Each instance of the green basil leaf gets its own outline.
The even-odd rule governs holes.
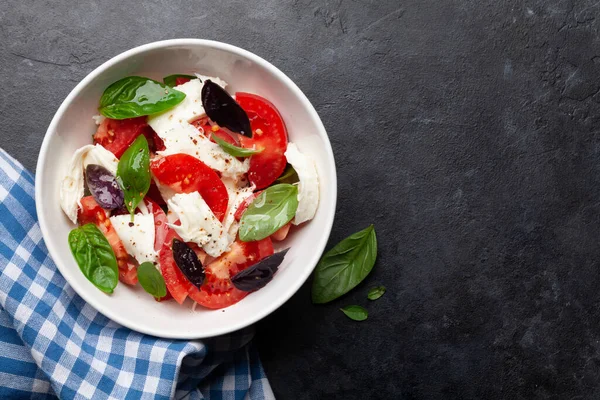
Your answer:
[[[269,236],[288,223],[295,215],[298,205],[298,190],[296,186],[285,184],[278,184],[268,188],[255,198],[244,213],[240,221],[239,238],[243,241],[255,241],[263,239]]]
[[[378,286],[373,288],[368,292],[368,296],[367,296],[369,300],[376,300],[383,296],[383,295],[386,291],[386,288],[383,286]]]
[[[286,168],[282,174],[276,181],[278,183],[282,183],[293,184],[299,182],[299,178],[296,171],[295,170],[291,164],[287,164]]]
[[[351,305],[340,309],[343,313],[351,319],[357,321],[363,321],[367,319],[368,317],[368,313],[366,309],[364,307],[356,305]]]
[[[263,151],[263,149],[252,149],[242,148],[231,144],[222,139],[216,135],[212,134],[213,139],[225,152],[235,157],[248,157],[259,153]]]
[[[167,291],[164,279],[162,275],[156,268],[154,264],[150,262],[144,262],[139,266],[137,271],[137,275],[139,282],[145,291],[150,294],[156,298],[160,298],[166,296]]]
[[[151,177],[149,165],[149,152],[148,143],[144,135],[139,135],[136,139],[123,154],[118,164],[117,171],[117,180],[123,189],[125,204],[132,217],[138,205],[146,195],[151,183]]]
[[[165,111],[180,103],[186,97],[185,93],[181,92],[148,78],[136,76],[131,76],[122,79],[110,85],[104,92],[100,100],[99,112],[106,117],[114,119],[123,119],[155,114]]]
[[[84,276],[98,288],[106,293],[112,293],[118,282],[118,270],[117,261],[113,250],[109,242],[99,229],[94,224],[87,224],[74,229],[69,233],[68,240],[71,251]]]
[[[327,303],[343,295],[359,284],[370,272],[374,266],[377,254],[377,243],[374,226],[371,225],[365,229],[356,233],[341,241],[322,257],[316,268],[312,288],[312,303]]]
[[[170,87],[174,87],[177,86],[176,83],[176,79],[179,78],[195,79],[197,78],[196,76],[181,74],[174,74],[163,78],[163,80],[164,84]]]

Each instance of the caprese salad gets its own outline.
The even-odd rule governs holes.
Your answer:
[[[100,290],[112,294],[119,281],[129,285],[139,284],[160,302],[172,298],[181,305],[188,297],[198,304],[213,309],[226,307],[240,301],[249,293],[265,286],[273,277],[287,250],[275,253],[273,243],[284,240],[291,229],[313,218],[319,203],[319,181],[314,161],[288,141],[286,126],[276,107],[268,100],[255,94],[238,92],[233,95],[227,92],[227,83],[219,78],[197,75],[170,75],[161,82],[138,76],[126,77],[110,85],[100,98],[99,115],[93,117],[97,125],[92,144],[84,146],[73,154],[60,188],[60,205],[67,217],[78,226],[70,232],[68,240],[72,253],[83,274]]]

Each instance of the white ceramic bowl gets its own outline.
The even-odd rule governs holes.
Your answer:
[[[284,74],[270,63],[248,51],[220,42],[195,39],[177,39],[151,43],[127,51],[102,64],[82,80],[71,92],[61,105],[48,128],[41,148],[36,171],[36,201],[39,220],[44,239],[51,255],[63,276],[79,295],[100,312],[118,323],[140,332],[166,338],[204,338],[228,333],[245,327],[261,319],[279,307],[295,293],[311,274],[323,251],[329,236],[335,213],[337,188],[334,158],[325,129],[313,106],[297,86]],[[67,242],[68,232],[75,227],[63,213],[59,204],[59,187],[71,155],[77,148],[90,143],[95,127],[91,117],[96,114],[100,95],[109,84],[128,75],[140,75],[160,80],[168,74],[194,72],[220,77],[228,82],[230,91],[244,91],[262,95],[274,103],[281,113],[287,126],[290,141],[297,143],[300,150],[315,159],[320,179],[320,203],[315,219],[304,225],[277,248],[291,247],[276,276],[267,286],[232,306],[222,310],[209,310],[198,307],[193,313],[190,300],[182,306],[173,301],[158,303],[138,286],[133,288],[120,283],[112,295],[106,295],[93,286],[82,274],[72,256]]]

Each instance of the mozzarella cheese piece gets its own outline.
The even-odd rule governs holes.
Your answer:
[[[254,193],[255,186],[248,186],[246,182],[237,181],[230,178],[223,178],[222,180],[227,190],[229,197],[229,201],[227,211],[223,223],[224,230],[228,233],[230,245],[235,239],[239,228],[239,224],[235,219],[235,213],[244,201]]]
[[[202,136],[199,130],[192,125],[186,122],[174,122],[169,124],[169,127],[165,129],[159,135],[163,141],[166,149],[157,153],[161,155],[168,155],[180,153],[184,151],[193,152],[201,136]]]
[[[180,225],[169,224],[180,236],[185,242],[193,242],[203,247],[206,253],[211,256],[216,257],[228,250],[229,246],[228,236],[223,226],[215,216],[197,191],[184,194],[175,194],[167,203],[170,211],[176,214],[180,221]]]
[[[155,233],[154,218],[152,214],[136,214],[132,223],[131,217],[128,213],[127,215],[119,215],[110,217],[110,220],[118,235],[124,245],[127,252],[137,260],[140,264],[147,261],[151,262],[155,262],[157,258],[157,253],[154,249]]]
[[[83,166],[84,170],[89,164],[94,164],[101,165],[109,171],[116,176],[117,169],[118,165],[118,159],[114,155],[114,154],[99,144],[96,144],[89,149],[83,157]]]
[[[298,194],[298,206],[293,223],[297,225],[312,219],[316,212],[319,201],[319,184],[318,177],[314,160],[308,156],[302,154],[294,143],[288,143],[287,149],[285,153],[286,160],[293,166],[299,177]]]
[[[83,155],[88,151],[85,147],[94,147],[90,144],[89,146],[85,146],[74,153],[67,168],[68,174],[62,179],[60,190],[60,203],[61,207],[70,220],[74,223],[77,223],[77,213],[80,201],[84,194],[84,178],[82,164]]]
[[[84,170],[87,165],[92,164],[97,164],[103,166],[113,174],[116,174],[118,161],[114,155],[103,147],[98,145],[87,145],[82,147],[75,152],[72,157],[67,168],[67,175],[63,178],[60,189],[60,203],[61,207],[65,213],[73,223],[77,223],[77,214],[80,202],[84,195]]]
[[[193,74],[202,82],[203,82],[209,79],[213,82],[225,89],[228,84],[223,80],[217,77],[213,77],[202,75],[197,73]]]
[[[227,83],[215,77],[196,75],[201,79],[193,79],[183,84],[176,86],[176,90],[183,92],[186,96],[183,101],[173,108],[161,114],[153,116],[148,119],[148,123],[159,136],[169,131],[174,123],[191,122],[206,114],[202,104],[201,95],[204,80],[209,79],[214,82],[225,88]]]
[[[165,156],[180,153],[188,154],[200,160],[210,167],[220,172],[226,177],[237,177],[247,172],[251,163],[247,157],[243,162],[225,152],[220,146],[201,134],[197,128],[186,122],[178,122],[170,124],[170,129],[165,131],[159,135],[164,142],[166,149],[156,153]]]

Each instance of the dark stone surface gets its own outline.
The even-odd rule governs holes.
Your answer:
[[[179,37],[203,37],[225,41],[249,49],[274,63],[299,84],[314,104],[328,129],[338,164],[339,204],[330,244],[374,222],[379,240],[379,260],[365,283],[345,297],[325,306],[312,306],[307,285],[282,308],[259,324],[258,345],[275,393],[281,399],[478,399],[584,399],[600,397],[600,280],[598,239],[600,235],[600,77],[599,4],[595,1],[534,0],[530,2],[407,0],[350,1],[276,0],[213,2],[145,1],[136,6],[115,0],[93,2],[4,0],[0,5],[0,105],[1,145],[33,170],[44,131],[59,103],[79,80],[106,59],[128,48],[154,40]],[[356,303],[367,306],[371,317],[361,324],[348,320],[337,308]],[[369,286],[385,284],[389,291],[376,303],[365,300]]]

